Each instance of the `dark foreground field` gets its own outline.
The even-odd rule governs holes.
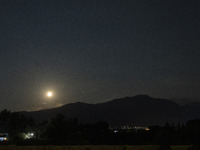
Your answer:
[[[0,146],[0,150],[160,150],[160,146],[156,145],[152,145],[138,146],[15,146],[11,145],[13,146]],[[187,150],[192,146],[188,145],[183,145],[185,146],[171,146],[171,150]]]

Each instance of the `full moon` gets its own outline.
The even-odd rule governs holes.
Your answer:
[[[50,97],[54,96],[53,95],[53,94],[50,90],[48,93],[47,91],[47,96]]]

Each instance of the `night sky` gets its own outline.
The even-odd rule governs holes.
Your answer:
[[[12,111],[27,110],[35,110],[60,106],[64,104],[75,102],[99,103],[118,98],[140,94],[146,94],[153,97],[162,98],[196,98],[200,97],[200,8],[200,0],[0,0],[0,110],[5,108]],[[50,98],[46,97],[45,93],[50,90],[54,95]]]

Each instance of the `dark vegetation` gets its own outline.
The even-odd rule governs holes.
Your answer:
[[[117,133],[113,131],[115,130],[110,128],[107,122],[101,122],[86,124],[80,124],[77,119],[71,119],[67,120],[63,115],[59,114],[53,119],[37,123],[30,117],[26,117],[16,112],[12,113],[6,110],[0,111],[0,128],[1,132],[5,132],[9,133],[9,140],[1,143],[2,144],[30,145],[94,145],[161,145],[161,149],[168,149],[172,145],[194,145],[195,147],[199,147],[200,133],[200,120],[189,120],[186,124],[182,125],[175,125],[166,123],[166,126],[153,126],[147,127],[151,130],[137,130],[128,129],[124,130],[119,128]],[[22,136],[29,132],[33,132],[34,136],[28,139]]]

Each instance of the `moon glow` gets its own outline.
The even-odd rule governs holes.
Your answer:
[[[52,97],[53,95],[54,94],[50,91],[48,92],[47,93],[47,97]]]

